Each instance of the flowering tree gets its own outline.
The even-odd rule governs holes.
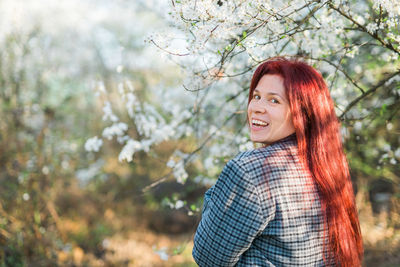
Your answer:
[[[246,104],[251,75],[257,65],[272,56],[297,56],[313,64],[324,76],[331,90],[331,94],[335,101],[337,114],[342,122],[342,129],[352,167],[373,176],[380,167],[383,175],[398,180],[399,171],[397,163],[400,158],[399,140],[396,136],[399,131],[398,113],[400,108],[400,2],[393,0],[360,1],[328,0],[289,0],[285,1],[243,0],[196,1],[184,0],[174,0],[151,6],[169,22],[170,29],[149,35],[147,42],[159,48],[160,52],[178,65],[184,78],[182,86],[159,86],[152,88],[151,101],[139,101],[134,88],[128,83],[121,84],[119,89],[131,121],[126,123],[121,121],[113,114],[112,107],[107,101],[104,106],[104,119],[110,121],[111,126],[104,128],[102,140],[116,137],[123,147],[118,159],[130,162],[137,151],[149,152],[155,146],[167,140],[191,139],[197,146],[189,151],[176,150],[171,156],[167,164],[171,172],[146,188],[146,190],[171,177],[182,183],[190,176],[197,182],[212,183],[224,162],[239,151],[252,148],[246,125]],[[96,137],[86,141],[87,150],[97,150],[103,141]],[[197,172],[189,174],[184,169],[190,162],[197,167]],[[132,136],[127,133],[132,126],[138,135]],[[372,163],[378,168],[365,168]]]
[[[147,51],[138,36],[143,36],[148,26],[145,19],[153,19],[137,10],[136,3],[99,3],[95,1],[62,0],[56,2],[49,0],[11,0],[0,2],[0,192],[0,266],[11,266],[33,265],[38,266],[71,265],[71,259],[66,254],[78,246],[84,248],[87,254],[102,250],[101,243],[109,228],[103,220],[95,220],[100,223],[92,227],[87,224],[89,216],[72,217],[68,210],[74,206],[62,199],[68,195],[72,184],[84,185],[94,178],[107,176],[101,171],[105,161],[95,159],[93,154],[84,153],[83,148],[88,132],[98,130],[97,113],[93,112],[96,102],[90,87],[101,84],[110,89],[120,80],[127,80],[134,75],[136,79],[156,72],[162,65],[151,64],[153,56]],[[76,236],[64,228],[63,220],[78,218],[79,222],[84,238]],[[73,192],[78,193],[84,190],[83,186]],[[157,25],[155,20],[150,26]]]
[[[85,150],[97,152],[106,141],[114,139],[121,145],[119,160],[131,162],[145,153],[158,158],[157,149],[168,142],[180,145],[164,162],[169,173],[142,190],[148,191],[170,178],[183,183],[189,179],[200,184],[213,184],[226,161],[240,151],[255,147],[249,138],[246,122],[247,91],[252,73],[257,65],[271,56],[300,56],[321,71],[328,83],[340,118],[351,168],[367,177],[384,177],[398,184],[400,152],[399,146],[400,32],[400,4],[396,0],[326,1],[296,0],[292,1],[244,0],[220,0],[116,1],[112,3],[89,1],[12,0],[0,2],[0,127],[1,173],[0,244],[6,253],[13,253],[12,243],[27,255],[43,254],[51,242],[59,244],[58,227],[59,216],[54,203],[58,192],[64,189],[60,180],[75,177],[85,181],[99,172],[99,164],[93,164],[92,168],[75,171],[92,160],[80,151],[80,144],[94,124],[92,93],[89,89],[94,88],[101,104],[105,125],[97,135],[85,142]],[[175,209],[189,206],[179,197],[174,196],[163,203]],[[148,34],[150,26],[159,28],[155,33]],[[190,211],[200,210],[194,205],[189,207]],[[147,34],[146,44],[140,37]]]

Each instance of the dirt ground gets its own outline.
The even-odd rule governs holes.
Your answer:
[[[72,254],[74,266],[104,266],[159,267],[186,267],[197,266],[194,261],[191,254],[193,246],[193,236],[196,223],[191,223],[194,229],[189,229],[186,224],[179,233],[168,233],[160,231],[160,223],[166,229],[176,229],[169,224],[179,224],[182,220],[177,223],[169,220],[165,221],[158,213],[147,213],[143,210],[138,211],[139,216],[134,216],[129,212],[114,212],[113,209],[107,209],[104,215],[104,220],[118,229],[114,234],[104,239],[101,246],[106,250],[104,254],[101,258],[97,258],[92,255],[85,254],[79,247],[72,248]],[[382,215],[382,219],[372,216],[370,209],[364,209],[360,214],[360,220],[365,250],[363,267],[391,267],[400,266],[400,231],[383,222],[387,221],[389,215]],[[180,217],[175,215],[168,217],[176,218]],[[125,213],[125,217],[120,215]],[[400,218],[391,218],[397,220]],[[158,224],[154,223],[156,220]]]
[[[116,266],[148,267],[197,266],[193,260],[191,254],[193,246],[192,240],[193,236],[188,234],[174,235],[170,235],[155,233],[148,229],[138,229],[131,232],[129,236],[124,236],[116,235],[106,241],[108,251],[105,258],[107,262],[112,263]],[[374,228],[364,227],[365,235],[365,249],[364,262],[363,266],[368,267],[391,267],[400,266],[400,257],[399,234],[393,235],[392,230],[383,230],[379,225]],[[174,250],[180,250],[181,253],[174,255]],[[394,239],[388,236],[397,236]]]
[[[124,263],[125,266],[144,267],[193,266],[197,266],[194,262],[191,255],[193,244],[191,240],[191,236],[185,235],[170,236],[163,234],[159,234],[146,230],[134,231],[128,236],[114,236],[107,241],[107,249],[109,250],[105,258],[107,262],[120,263]],[[181,252],[181,253],[174,255],[174,250]]]

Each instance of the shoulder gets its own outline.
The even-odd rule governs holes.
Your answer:
[[[250,150],[238,154],[226,164],[231,169],[240,170],[241,176],[248,182],[252,184],[256,187],[264,187],[268,182],[271,186],[275,184],[280,185],[290,177],[302,175],[303,171],[304,171],[299,161],[297,143],[295,137],[292,136],[281,140],[267,147]]]
[[[297,142],[294,135],[292,135],[274,143],[269,146],[250,150],[237,154],[231,161],[241,166],[245,170],[249,172],[254,171],[254,169],[261,166],[266,167],[272,168],[277,165],[283,162],[287,163],[291,162],[296,164],[298,161],[298,153]]]

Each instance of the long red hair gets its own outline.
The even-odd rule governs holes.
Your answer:
[[[325,255],[333,254],[337,265],[344,266],[361,266],[363,247],[358,217],[356,209],[353,189],[350,177],[348,164],[343,149],[339,130],[340,124],[334,110],[334,105],[327,86],[321,74],[307,64],[301,61],[282,58],[274,58],[262,63],[256,70],[251,81],[248,104],[252,100],[254,90],[262,76],[269,74],[279,75],[283,78],[285,90],[290,104],[290,108],[297,138],[299,155],[300,159],[310,171],[317,185],[320,194],[322,211],[326,216],[326,230],[329,238],[328,243],[324,245]]]

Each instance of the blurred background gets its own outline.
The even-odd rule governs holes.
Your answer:
[[[140,130],[122,123],[105,130],[105,122],[129,121],[133,125],[125,97],[132,91],[137,102],[151,103],[155,114],[165,115],[161,92],[166,88],[177,88],[185,93],[182,87],[185,77],[181,67],[147,38],[154,32],[166,31],[168,22],[164,19],[162,4],[153,8],[141,1],[98,1],[1,0],[0,8],[0,266],[196,266],[191,256],[193,234],[199,220],[203,193],[215,181],[222,165],[188,165],[186,173],[174,175],[178,179],[169,179],[172,153],[176,158],[176,147],[188,154],[196,148],[197,137],[189,134],[184,138],[166,140],[156,143],[149,149],[138,150],[132,159],[121,152],[121,143],[126,141],[120,131],[126,131],[129,136],[141,136]],[[343,123],[348,129],[345,146],[352,172],[365,246],[365,266],[400,266],[400,201],[399,181],[400,169],[399,86],[398,81],[393,87],[397,93],[385,89],[375,95],[375,100],[363,103],[364,107],[376,115],[369,125],[362,125],[350,120]],[[214,168],[212,180],[203,179],[199,182],[199,170]],[[393,101],[378,105],[379,99],[388,98],[388,93]],[[241,116],[234,124],[243,124],[245,117]],[[376,68],[382,68],[382,62],[377,62]]]

